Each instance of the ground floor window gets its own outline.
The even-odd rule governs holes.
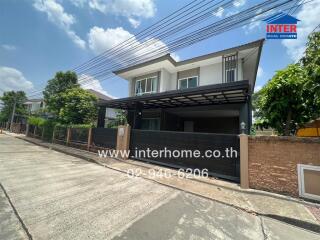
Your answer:
[[[141,122],[141,129],[144,130],[160,130],[160,119],[158,118],[143,118]]]

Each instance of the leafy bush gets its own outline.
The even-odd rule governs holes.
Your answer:
[[[86,129],[95,127],[94,124],[61,124],[60,123],[56,124],[57,127],[66,128],[82,128]]]
[[[43,140],[47,140],[48,141],[52,139],[53,132],[54,128],[56,125],[57,124],[56,121],[50,119],[46,119],[32,116],[28,118],[28,124],[35,126],[36,126],[39,132],[43,137]]]
[[[32,116],[28,118],[28,124],[33,125],[39,127],[43,125],[44,125],[47,120],[43,118],[38,117],[34,117]]]

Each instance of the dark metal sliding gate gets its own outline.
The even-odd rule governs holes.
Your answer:
[[[235,181],[239,181],[240,154],[239,149],[240,144],[238,135],[226,134],[200,133],[165,131],[153,131],[132,129],[131,133],[130,146],[131,159],[132,158],[153,162],[168,166],[180,168],[204,169],[208,169],[209,175],[215,176],[228,179]],[[151,154],[151,150],[157,150],[158,154]],[[171,158],[168,150],[165,156],[165,149],[170,150],[171,154]],[[194,155],[190,156],[190,149]],[[201,154],[195,157],[196,152]],[[181,157],[176,157],[179,153]],[[147,154],[149,148],[149,156]],[[162,154],[160,155],[162,149]]]

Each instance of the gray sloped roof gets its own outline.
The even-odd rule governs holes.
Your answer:
[[[87,91],[88,91],[95,95],[98,99],[99,100],[111,100],[114,99],[110,96],[108,96],[102,93],[92,89],[87,89]]]

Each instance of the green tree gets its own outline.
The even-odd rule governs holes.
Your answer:
[[[277,130],[277,132],[283,135],[289,135],[295,132],[298,126],[310,120],[312,115],[312,111],[306,104],[307,89],[305,89],[305,83],[306,75],[304,70],[299,64],[292,64],[285,69],[277,72],[273,78],[256,94],[254,103],[255,115],[257,119],[257,125],[265,127],[271,127]]]
[[[117,109],[119,110],[116,110],[116,120],[115,118],[116,122],[120,125],[124,125],[127,124],[127,117],[125,111],[121,110]]]
[[[25,115],[26,113],[26,109],[24,104],[27,99],[24,91],[6,91],[8,92],[4,92],[2,97],[0,97],[3,106],[0,113],[0,121],[10,121],[12,114],[13,109],[15,104],[15,114],[18,115]]]
[[[68,90],[77,87],[79,87],[77,76],[74,72],[68,71],[66,72],[57,72],[54,78],[48,81],[48,83],[44,91],[43,90],[44,100],[45,102],[47,107],[50,112],[58,116],[60,111],[66,104],[61,97],[61,95],[65,93]]]
[[[320,32],[315,32],[309,35],[308,40],[306,47],[305,55],[300,62],[306,71],[307,77],[305,84],[305,88],[309,90],[305,92],[307,101],[306,103],[313,112],[313,118],[319,117],[320,113]]]
[[[94,95],[87,91],[78,87],[76,87],[64,92],[60,94],[61,102],[64,104],[61,108],[58,115],[59,120],[64,124],[85,124],[92,123],[96,120],[97,116],[97,99]]]

